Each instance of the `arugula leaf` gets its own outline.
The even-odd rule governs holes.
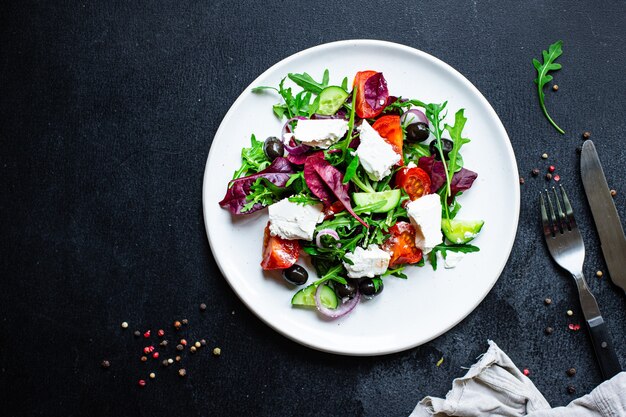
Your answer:
[[[341,87],[343,90],[348,91],[348,78],[346,77],[345,76],[342,82]]]
[[[247,202],[243,207],[241,211],[246,212],[251,210],[255,204],[260,203],[265,206],[269,206],[280,199],[284,193],[285,189],[275,185],[266,178],[260,177],[250,186],[250,192],[246,197]]]
[[[437,271],[437,258],[436,253],[441,252],[444,259],[445,259],[448,251],[453,252],[467,253],[471,253],[481,251],[478,247],[471,245],[467,244],[463,245],[448,245],[443,243],[434,247],[432,251],[429,254],[429,260],[433,268],[433,270]]]
[[[277,88],[268,86],[259,86],[252,88],[251,92],[252,91],[254,93],[260,93],[266,90],[273,90],[277,92],[279,92],[279,90]]]
[[[357,169],[359,166],[359,159],[358,155],[354,155],[354,156],[348,165],[346,169],[346,172],[344,176],[343,183],[346,184],[355,176]]]
[[[287,199],[291,202],[294,202],[303,205],[311,205],[320,204],[321,200],[318,199],[309,195],[303,194],[296,194],[292,196]]]
[[[460,169],[457,166],[457,160],[460,148],[465,144],[470,142],[470,140],[462,137],[462,132],[467,120],[464,116],[464,109],[459,109],[455,115],[455,123],[453,127],[445,123],[444,129],[447,130],[453,143],[453,147],[449,154],[449,159],[447,169],[447,189],[451,190],[450,183],[454,173]],[[450,193],[448,193],[448,197],[450,197]]]
[[[545,105],[545,99],[543,87],[554,78],[547,72],[559,70],[563,67],[559,64],[554,62],[562,53],[562,41],[560,40],[550,45],[547,51],[546,50],[542,50],[543,64],[537,59],[533,59],[532,63],[537,72],[537,77],[534,81],[538,89],[539,100],[541,108],[545,116],[548,120],[556,129],[559,133],[564,134],[564,130],[559,127],[548,114]]]
[[[291,73],[288,74],[289,79],[297,85],[301,87],[306,91],[318,94],[328,85],[328,70],[326,70],[324,74],[324,78],[321,83],[316,82],[309,74],[305,72],[301,74],[297,74]]]
[[[255,173],[261,171],[269,166],[271,163],[263,151],[263,146],[264,142],[256,140],[254,133],[251,137],[251,147],[241,149],[242,166],[233,174],[233,180],[248,175],[249,172]]]

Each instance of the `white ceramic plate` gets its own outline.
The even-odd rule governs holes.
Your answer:
[[[262,320],[285,336],[310,347],[324,351],[352,355],[375,355],[393,353],[420,345],[444,333],[472,312],[496,282],[510,254],[517,227],[519,211],[519,188],[516,162],[506,131],[490,104],[470,82],[447,64],[419,50],[393,43],[371,40],[349,40],[321,45],[295,54],[272,66],[247,87],[226,114],[214,138],[207,161],[203,187],[203,210],[209,242],[219,268],[239,297]],[[419,99],[425,102],[448,102],[450,124],[456,110],[463,107],[468,120],[464,134],[473,141],[462,149],[465,166],[480,174],[471,189],[458,199],[463,207],[458,218],[484,219],[486,223],[481,234],[474,242],[482,250],[465,257],[455,269],[433,271],[430,266],[407,268],[408,280],[386,278],[384,292],[377,298],[360,303],[352,313],[335,321],[326,321],[315,311],[291,307],[290,300],[296,290],[284,282],[278,273],[264,273],[260,267],[263,233],[267,220],[267,210],[236,218],[218,205],[234,172],[240,165],[240,149],[248,146],[251,132],[261,139],[279,135],[282,123],[275,118],[270,107],[281,100],[277,94],[251,94],[251,88],[258,85],[276,86],[287,73],[306,72],[319,79],[326,68],[330,69],[331,83],[339,84],[345,75],[351,80],[359,70],[382,70],[388,83],[390,94]],[[316,275],[310,267],[311,283]]]

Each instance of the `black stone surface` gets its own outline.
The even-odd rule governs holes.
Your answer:
[[[623,296],[610,284],[579,177],[577,149],[583,130],[589,130],[601,156],[622,219],[626,219],[625,139],[626,125],[626,57],[623,1],[556,1],[330,2],[174,1],[40,2],[20,0],[0,3],[0,366],[3,416],[229,415],[407,415],[424,395],[441,396],[487,346],[487,338],[496,341],[520,367],[530,368],[532,379],[553,406],[563,405],[602,382],[586,332],[568,332],[567,323],[581,319],[573,281],[550,260],[540,236],[536,201],[547,165],[554,164],[574,203],[587,247],[585,270],[618,347],[622,364],[626,366],[626,304]],[[291,342],[264,325],[239,300],[218,271],[205,237],[201,208],[201,189],[205,159],[219,122],[242,89],[270,65],[302,49],[330,41],[352,38],[384,39],[416,47],[442,59],[463,73],[490,101],[509,132],[524,183],[519,229],[512,255],[498,283],[477,309],[451,331],[424,346],[385,357],[353,358],[320,353]],[[206,337],[209,348],[186,359],[187,377],[177,377],[175,366],[161,369],[153,359],[142,364],[138,350],[147,343],[133,337],[132,331],[163,328],[172,335],[171,321],[186,317],[191,323],[179,332],[191,341]],[[538,106],[531,60],[556,39],[564,40],[563,70],[556,74],[559,92],[546,91],[550,113],[567,132],[563,137],[548,125]],[[142,389],[135,384],[153,368],[158,377]],[[207,351],[216,345],[223,350],[218,359]],[[108,371],[99,367],[103,358],[112,362]],[[539,179],[529,176],[535,166],[542,171]],[[576,385],[577,395],[567,394],[567,384]],[[544,336],[545,326],[555,327],[554,335]],[[573,378],[565,374],[570,366],[578,370]],[[593,277],[596,270],[606,271],[603,279]],[[209,306],[203,314],[197,306],[203,301]],[[552,306],[543,306],[544,297],[552,297]]]

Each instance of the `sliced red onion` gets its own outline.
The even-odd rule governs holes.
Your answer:
[[[341,302],[337,309],[330,309],[322,305],[321,300],[321,288],[326,284],[322,283],[318,287],[315,294],[315,298],[316,306],[318,310],[323,315],[327,317],[335,319],[346,315],[352,311],[360,301],[361,295],[358,290],[353,298],[345,302]]]
[[[331,236],[336,240],[340,240],[339,236],[335,230],[327,228],[319,231],[316,238],[316,244],[318,248],[323,248],[323,246],[321,242],[321,237],[325,235],[327,235]]]
[[[282,134],[283,136],[287,133],[291,133],[290,123],[297,120],[306,120],[306,118],[302,116],[297,116],[287,120],[283,126],[282,130]]]
[[[421,110],[415,109],[410,109],[402,115],[401,120],[402,125],[406,124],[404,123],[411,124],[418,122],[424,123],[428,126],[429,122],[425,114]]]
[[[297,120],[306,120],[306,118],[301,116],[297,116],[288,120],[283,126],[281,134],[285,150],[290,154],[295,155],[300,155],[308,151],[312,148],[310,146],[303,144],[297,145],[291,133],[290,122]]]

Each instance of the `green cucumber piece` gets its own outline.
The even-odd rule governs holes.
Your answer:
[[[371,205],[383,201],[387,202],[381,207],[371,211],[375,213],[384,213],[389,211],[396,207],[401,197],[401,193],[399,189],[369,193],[364,192],[358,193],[354,193],[352,196],[357,207],[361,207]]]
[[[442,229],[444,234],[449,241],[454,244],[465,244],[473,240],[480,232],[484,224],[484,220],[472,220],[442,219]]]
[[[295,293],[290,303],[293,305],[302,306],[309,306],[316,307],[315,298],[315,293],[318,288],[314,285],[310,285]],[[328,285],[320,284],[323,285],[321,290],[320,299],[322,305],[328,308],[333,309],[337,308],[338,302],[339,301],[333,290]]]
[[[319,100],[319,104],[318,108],[316,112],[321,115],[334,115],[342,106],[349,95],[346,91],[339,87],[335,86],[330,86],[323,89],[318,96]]]

